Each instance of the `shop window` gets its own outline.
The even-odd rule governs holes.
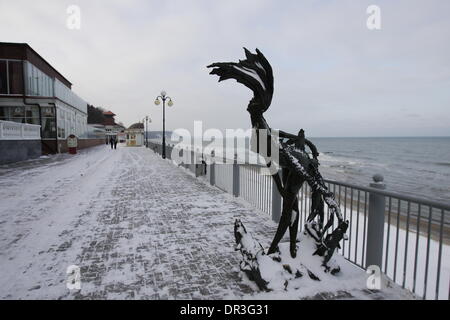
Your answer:
[[[1,108],[3,111],[4,118],[3,120],[16,122],[21,123],[25,123],[24,108],[22,107],[5,107]]]
[[[55,119],[53,118],[43,118],[42,122],[42,137],[45,138],[56,138],[56,126]]]
[[[39,122],[39,118],[28,118],[27,116],[26,121],[26,123],[29,124],[33,124],[37,125],[41,124]]]
[[[24,117],[25,115],[24,111],[24,107],[11,107],[12,113],[11,111],[11,116],[14,117]]]
[[[31,124],[39,124],[39,108],[36,106],[26,106],[25,109],[25,119],[26,123]]]
[[[39,118],[39,108],[36,106],[26,106],[25,109],[25,114],[27,118]]]
[[[54,108],[52,107],[42,107],[42,116],[45,117],[52,117],[56,114],[54,112]]]
[[[65,136],[65,129],[60,127],[58,127],[58,138],[63,138],[64,140]]]

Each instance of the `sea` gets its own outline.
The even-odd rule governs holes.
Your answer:
[[[450,137],[412,137],[402,138],[311,138],[321,154],[320,159],[322,175],[326,178],[361,185],[368,185],[372,180],[374,173],[383,175],[387,190],[398,192],[446,203],[450,203]]]
[[[309,138],[317,147],[319,151],[320,170],[324,178],[350,183],[362,186],[368,186],[372,181],[373,174],[382,174],[387,190],[450,204],[450,137],[406,137],[358,138],[352,137],[350,138]]]

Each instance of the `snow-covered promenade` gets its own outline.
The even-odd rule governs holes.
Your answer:
[[[120,147],[113,151],[104,145],[79,152],[76,156],[63,154],[0,168],[0,299],[197,299],[258,298],[251,284],[241,279],[238,268],[239,254],[234,251],[233,225],[235,218],[240,218],[255,237],[267,247],[277,225],[260,212],[195,178],[184,170],[161,158],[148,149]],[[69,291],[66,286],[67,277],[66,270],[71,264],[81,267],[81,291]],[[363,298],[408,297],[383,295],[362,291],[338,293],[338,298]],[[312,291],[308,298],[333,298],[325,293]]]

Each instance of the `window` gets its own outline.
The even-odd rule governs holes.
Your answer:
[[[66,138],[65,133],[65,128],[58,127],[58,138],[64,138],[62,139]]]
[[[24,107],[9,107],[9,121],[12,121],[21,123],[25,123],[25,116]]]
[[[39,108],[36,106],[26,106],[25,109],[25,117],[26,123],[31,124],[39,124]]]
[[[23,89],[23,63],[20,61],[8,61],[9,83],[9,94],[23,94],[24,90]]]
[[[8,120],[9,118],[9,109],[8,107],[4,107],[0,106],[0,120]]]
[[[53,107],[41,107],[42,125],[42,138],[56,138],[57,136],[57,131],[55,113],[55,108]]]
[[[22,106],[18,107],[14,107],[10,108],[12,109],[12,117],[24,117],[24,107],[20,107]]]
[[[53,79],[41,71],[29,62],[25,62],[26,64],[27,78],[27,86],[26,91],[27,95],[34,96],[42,96],[49,97],[53,96]]]
[[[36,106],[27,106],[25,107],[21,106],[14,107],[0,107],[0,120],[11,121],[22,123],[35,124],[39,124],[39,108]]]
[[[26,123],[31,124],[39,125],[39,118],[26,118]]]
[[[7,75],[7,61],[1,61],[0,59],[0,94],[8,94]]]
[[[52,107],[42,107],[42,116],[45,117],[54,117],[54,108]]]
[[[42,123],[43,121],[42,130],[42,138],[55,138],[56,136],[56,126],[55,119],[53,118],[43,118]]]

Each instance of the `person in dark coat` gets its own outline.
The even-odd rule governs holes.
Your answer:
[[[110,145],[112,150],[114,147],[114,139],[115,141],[114,136],[111,136],[110,139]]]
[[[117,149],[118,138],[116,136],[114,139],[114,149]]]

